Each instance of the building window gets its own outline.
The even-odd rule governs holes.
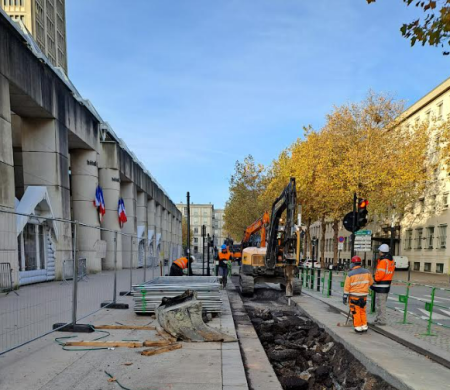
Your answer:
[[[438,118],[439,120],[442,119],[443,111],[443,102],[439,102],[441,103],[438,103],[437,108],[438,106]]]
[[[194,253],[198,253],[198,246],[194,246]]]
[[[431,272],[431,263],[427,262],[429,263],[424,263],[424,271],[427,272]]]
[[[198,229],[196,226],[194,229],[194,233],[198,234]]]
[[[449,193],[444,193],[443,196],[443,208],[446,209],[448,208],[448,203]]]
[[[194,237],[194,243],[198,243],[198,238],[196,237]]]
[[[184,216],[187,216],[187,207],[185,207],[184,206],[183,211]]]
[[[437,263],[436,266],[436,273],[443,273],[444,271],[444,264],[442,263]]]
[[[429,249],[433,249],[434,233],[434,227],[428,227],[427,230],[427,248]]]
[[[447,225],[441,225],[438,227],[439,231],[439,248],[443,249],[446,248],[447,227]]]
[[[407,250],[413,249],[412,248],[412,241],[413,231],[411,230],[407,230],[406,233],[405,241],[405,245],[404,249]]]
[[[20,248],[18,252],[19,256],[19,271],[30,271],[42,269],[45,269],[46,265],[45,252],[45,236],[43,226],[31,223],[28,223],[21,234],[20,233],[18,244]]]
[[[419,213],[421,213],[424,211],[424,207],[425,201],[424,203],[424,198],[420,198],[419,201]]]
[[[421,228],[417,229],[416,230],[416,234],[417,244],[416,248],[418,249],[422,249],[423,230],[422,228]]]
[[[431,121],[431,110],[430,110],[426,112],[426,121],[429,122]]]
[[[414,262],[414,271],[420,271],[420,262]]]

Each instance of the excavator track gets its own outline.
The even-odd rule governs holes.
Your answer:
[[[253,296],[254,292],[254,278],[251,276],[240,274],[240,286],[241,292],[243,296]]]

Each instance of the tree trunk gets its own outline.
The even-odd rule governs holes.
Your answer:
[[[333,264],[336,265],[338,264],[338,244],[339,224],[339,220],[334,220],[333,223]]]
[[[311,238],[310,233],[311,219],[308,219],[307,225],[306,225],[305,244],[305,259],[311,258],[311,254],[310,253],[308,257],[308,253],[310,249]]]
[[[325,245],[326,241],[325,237],[326,233],[326,229],[325,216],[322,216],[321,221],[321,232],[320,251],[320,257],[321,267],[324,268],[325,266]]]

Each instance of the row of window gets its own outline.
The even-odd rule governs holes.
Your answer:
[[[19,7],[23,7],[24,5],[24,0],[3,0],[3,3],[5,7],[8,6],[12,7],[14,6]]]
[[[432,267],[432,263],[428,262],[425,262],[424,265],[423,271],[426,272],[430,272],[443,273],[444,271],[444,263],[437,263],[435,264],[435,268],[433,271]],[[413,269],[416,271],[421,271],[421,262],[414,262]]]
[[[412,229],[406,231],[404,246],[404,250],[419,249],[446,249],[447,229],[447,225],[441,225],[437,227],[437,236],[436,234],[436,230],[434,226],[423,228],[418,228],[413,231]]]

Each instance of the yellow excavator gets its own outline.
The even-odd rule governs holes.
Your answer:
[[[262,282],[279,283],[281,287],[286,289],[286,296],[289,297],[301,294],[301,284],[297,277],[299,258],[297,254],[297,250],[298,243],[295,223],[296,209],[296,195],[295,178],[291,178],[289,183],[285,188],[277,199],[273,203],[270,218],[268,224],[267,247],[248,247],[243,249],[242,258],[242,265],[240,271],[240,286],[242,294],[248,296],[253,295],[255,283]],[[284,210],[286,214],[284,226],[279,225]]]

